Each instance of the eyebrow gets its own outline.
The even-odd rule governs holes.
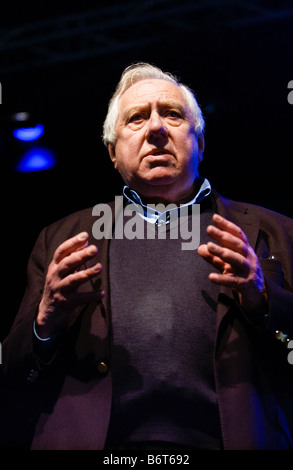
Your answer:
[[[184,117],[185,115],[186,117],[187,113],[185,107],[178,102],[174,100],[166,100],[162,101],[158,101],[158,106],[160,109],[169,108],[174,108],[180,111]],[[149,104],[143,104],[139,105],[134,105],[124,110],[122,114],[122,119],[125,120],[131,114],[147,109],[149,106]]]

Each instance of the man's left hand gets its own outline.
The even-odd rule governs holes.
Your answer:
[[[207,228],[207,234],[217,243],[211,242],[198,246],[198,253],[207,261],[220,271],[219,273],[214,272],[209,274],[209,278],[213,283],[231,288],[237,292],[240,304],[244,310],[250,312],[267,306],[267,299],[263,274],[256,254],[250,245],[245,234],[240,227],[224,218],[218,214],[214,214],[213,219],[215,226],[210,224]]]

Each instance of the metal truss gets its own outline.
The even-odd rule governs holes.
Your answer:
[[[210,31],[221,28],[237,28],[255,24],[289,18],[293,16],[293,8],[286,5],[282,2],[277,2],[274,8],[266,6],[267,2],[263,0],[238,1],[228,0],[201,0],[197,1],[187,0],[142,0],[134,2],[123,3],[87,10],[47,20],[38,21],[13,28],[0,30],[0,77],[12,73],[68,62],[117,53],[143,46],[153,46],[163,38],[167,28],[171,28],[173,33],[197,34],[208,28]]]

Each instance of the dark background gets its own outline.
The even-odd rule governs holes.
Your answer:
[[[288,103],[288,82],[293,79],[293,7],[290,1],[235,1],[142,0],[125,2],[116,1],[84,2],[79,5],[46,6],[38,2],[21,2],[6,6],[0,17],[0,80],[2,87],[0,142],[1,182],[1,240],[2,280],[0,327],[0,341],[7,333],[24,291],[27,259],[39,232],[44,226],[73,211],[112,199],[120,191],[121,181],[114,171],[101,139],[102,127],[109,100],[124,68],[132,62],[147,61],[175,74],[194,90],[206,120],[206,151],[200,171],[223,196],[254,203],[293,217],[292,190],[292,143],[293,106]],[[11,113],[26,110],[31,111],[36,120],[44,124],[46,132],[38,144],[50,149],[56,154],[57,164],[53,169],[28,173],[18,173],[15,166],[28,145],[21,144],[12,137]]]

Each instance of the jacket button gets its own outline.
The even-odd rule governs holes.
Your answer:
[[[107,373],[109,370],[109,366],[103,361],[99,361],[98,363],[97,361],[96,367],[98,372],[103,375],[107,374]]]

